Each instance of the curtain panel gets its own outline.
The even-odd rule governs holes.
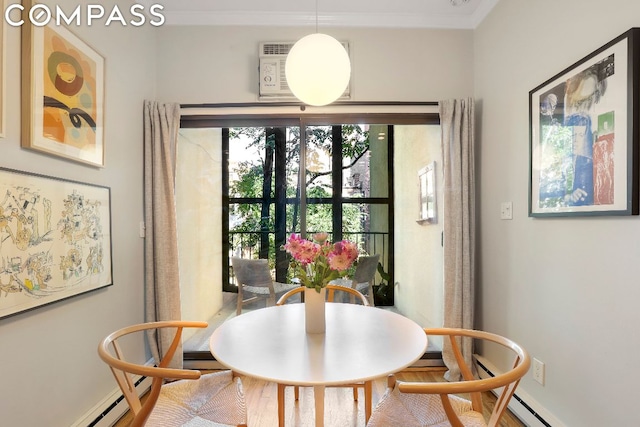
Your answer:
[[[153,101],[144,101],[144,202],[146,235],[145,240],[145,322],[169,320],[181,320],[179,274],[175,196],[176,145],[180,123],[180,105],[176,103],[163,104]],[[158,336],[149,336],[150,349],[156,360],[160,361],[160,355],[166,353],[175,332],[163,328]],[[182,347],[176,351],[170,367],[182,367]]]
[[[439,102],[439,110],[441,122],[444,184],[444,207],[445,211],[444,232],[444,327],[473,329],[475,290],[474,274],[475,262],[474,248],[475,244],[475,185],[474,162],[474,99],[447,100]],[[445,377],[451,380],[458,380],[461,376],[453,355],[450,343],[446,339],[443,345],[443,359],[449,370]],[[471,340],[465,339],[460,344],[464,359],[469,366],[474,366],[471,362],[473,350]]]

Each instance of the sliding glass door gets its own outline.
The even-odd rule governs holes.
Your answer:
[[[394,223],[396,219],[394,204],[405,213],[412,205],[413,166],[397,165],[400,181],[394,186],[394,150],[422,152],[415,144],[423,144],[422,138],[400,141],[393,135],[396,126],[439,122],[437,115],[348,115],[313,117],[245,117],[183,116],[178,144],[176,182],[182,318],[209,321],[210,328],[185,337],[185,352],[199,352],[199,357],[210,357],[206,341],[217,324],[234,315],[237,288],[229,261],[231,256],[268,259],[275,279],[284,282],[291,280],[287,256],[280,248],[292,232],[307,236],[320,231],[330,233],[331,240],[348,239],[356,242],[362,255],[379,253],[388,284],[394,284]],[[382,276],[377,276],[374,283],[382,283]]]
[[[349,124],[333,125],[303,123],[299,126],[257,127],[230,128],[223,130],[223,164],[229,167],[222,173],[228,178],[223,207],[226,211],[222,218],[223,236],[228,236],[223,249],[223,265],[228,265],[228,256],[270,259],[276,281],[290,280],[286,254],[280,249],[291,232],[306,235],[321,231],[329,233],[332,240],[350,239],[357,242],[363,254],[381,253],[386,260],[390,251],[390,238],[391,198],[389,192],[390,184],[389,125],[378,126]],[[228,269],[223,281],[225,291],[236,291],[232,275]]]
[[[280,248],[292,232],[307,236],[320,231],[328,232],[333,240],[348,239],[356,242],[362,254],[379,254],[385,273],[386,289],[393,295],[396,278],[409,284],[398,300],[402,305],[411,291],[422,289],[422,278],[406,278],[406,272],[415,270],[415,264],[423,262],[405,242],[418,211],[416,191],[417,171],[438,153],[427,154],[439,143],[428,138],[423,124],[439,124],[437,114],[360,114],[327,116],[226,116],[182,115],[176,170],[176,196],[178,224],[182,318],[209,321],[211,328],[235,313],[235,294],[237,290],[229,259],[234,256],[269,259],[275,280],[290,281],[287,256]],[[193,337],[186,337],[185,352],[199,352],[198,357],[210,357],[206,343],[211,331],[203,331]],[[431,226],[424,234],[439,234],[437,230]],[[395,249],[405,251],[400,258],[394,258]],[[384,279],[378,274],[374,283],[380,284]]]

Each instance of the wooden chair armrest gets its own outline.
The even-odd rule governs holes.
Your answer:
[[[182,329],[186,327],[201,328],[207,328],[208,322],[192,321],[159,321],[125,327],[111,334],[101,342],[98,348],[98,353],[103,360],[113,367],[131,373],[156,378],[185,379],[198,379],[201,375],[200,371],[183,369],[171,368],[166,367],[173,356],[181,340],[181,335]],[[152,329],[170,328],[174,326],[177,330],[172,343],[169,349],[165,354],[158,367],[141,365],[127,362],[112,355],[108,345],[111,345],[117,355],[123,354],[117,342],[118,337],[132,333]]]

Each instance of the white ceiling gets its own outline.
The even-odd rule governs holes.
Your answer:
[[[167,25],[215,25],[316,26],[316,4],[318,26],[341,27],[432,28],[473,29],[483,20],[499,0],[165,0],[160,2],[149,0],[141,2],[149,4],[158,3],[163,5]]]

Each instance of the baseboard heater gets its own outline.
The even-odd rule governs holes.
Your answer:
[[[565,427],[562,423],[546,410],[532,398],[523,391],[516,390],[509,404],[509,410],[529,427]],[[482,379],[495,376],[496,374],[500,373],[498,369],[485,358],[478,355],[474,355],[478,376]]]
[[[119,387],[111,393],[74,424],[70,427],[111,427],[130,409]],[[134,384],[139,396],[141,396],[150,389],[152,380],[147,377],[139,377]]]

